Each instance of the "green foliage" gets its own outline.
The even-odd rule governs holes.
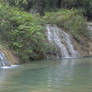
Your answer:
[[[36,16],[30,14],[26,12],[20,11],[20,10],[16,8],[12,8],[7,5],[3,7],[3,5],[0,5],[0,34],[2,34],[1,36],[2,40],[6,41],[10,48],[14,49],[16,51],[17,55],[21,57],[21,60],[26,61],[34,60],[36,59],[40,59],[44,58],[44,52],[46,52],[47,43],[46,45],[45,43],[44,26],[41,25],[41,19]]]
[[[45,20],[47,20],[47,23],[56,24],[59,26],[63,26],[65,21],[68,21],[66,20],[70,19],[70,17],[74,16],[76,13],[76,9],[75,11],[71,10],[65,10],[67,9],[63,10],[60,10],[56,12],[46,12],[45,16],[44,17]]]
[[[55,24],[59,26],[60,27],[64,28],[64,29],[69,31],[67,32],[71,32],[74,36],[75,37],[78,39],[80,38],[80,34],[81,35],[88,37],[88,33],[87,29],[86,20],[82,15],[83,14],[80,14],[78,10],[72,9],[73,10],[69,10],[63,9],[65,10],[60,10],[56,12],[48,12],[47,11],[46,16],[43,17],[47,23],[48,24]]]
[[[92,17],[92,10],[91,12],[92,8],[92,0],[62,0],[61,6],[63,7],[61,8],[73,9],[71,8],[76,8],[80,10],[83,14],[89,17]]]
[[[87,27],[86,22],[86,20],[81,13],[87,14],[88,12],[88,15],[92,13],[91,11],[92,7],[92,0],[70,0],[54,0],[54,3],[53,0],[0,0],[0,33],[1,35],[0,36],[2,40],[6,42],[9,47],[15,50],[18,56],[20,56],[21,60],[25,62],[28,61],[37,59],[41,59],[45,57],[45,53],[48,52],[49,46],[45,36],[45,27],[44,29],[45,24],[55,24],[63,28],[69,32],[75,37],[78,39],[79,39],[81,35],[84,36],[88,37]],[[30,9],[31,13],[35,12],[37,14],[34,14],[34,15],[27,12],[21,10],[28,10]],[[44,17],[39,16],[44,14],[44,11],[51,11],[53,10],[53,12],[46,12]],[[58,10],[57,9],[59,8],[66,8],[65,9]],[[74,8],[79,8],[77,9],[72,9]],[[88,7],[87,9],[87,5],[89,5]],[[54,50],[53,47],[52,50]],[[37,13],[40,13],[40,15],[39,14]],[[55,10],[57,11],[54,11]]]
[[[73,34],[75,38],[76,37],[79,41],[80,39],[80,37],[81,35],[87,38],[88,38],[88,31],[87,27],[86,20],[83,16],[77,15],[73,16],[72,15],[72,19],[71,17],[66,23],[65,21],[64,27],[72,33],[72,36]]]
[[[92,8],[92,0],[53,0],[55,1],[51,0],[0,0],[3,2],[7,3],[8,1],[9,5],[13,6],[17,6],[17,7],[28,11],[29,10],[33,13],[37,13],[38,12],[41,14],[39,15],[44,15],[44,11],[52,11],[53,9],[53,11],[61,8],[66,9],[70,9],[75,8],[80,10],[84,15],[88,16],[92,16],[92,10],[91,12]]]
[[[10,6],[15,6],[19,8],[26,9],[28,5],[28,4],[27,0],[0,0],[1,1],[4,3],[9,3]]]

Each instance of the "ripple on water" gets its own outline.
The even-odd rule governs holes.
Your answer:
[[[84,59],[65,59],[59,60],[53,61],[55,60],[49,61],[44,62],[46,63],[37,62],[37,63],[35,62],[29,65],[12,66],[11,68],[9,67],[10,68],[5,67],[5,69],[1,69],[0,72],[0,92],[92,92],[92,58],[86,58]]]

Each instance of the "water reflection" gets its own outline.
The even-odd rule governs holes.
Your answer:
[[[66,59],[55,61],[41,62],[37,62],[29,65],[24,65],[11,69],[0,69],[0,92],[92,92],[92,60],[91,58],[89,59]]]
[[[85,91],[87,88],[89,92],[91,92],[92,90],[91,91],[92,87],[92,70],[91,72],[92,68],[92,62],[90,58],[90,60],[88,59],[64,59],[66,60],[62,60],[62,62],[58,65],[57,63],[56,65],[49,68],[48,71],[48,88],[49,90],[47,91],[52,92],[56,92],[58,89],[58,92],[71,92],[72,90],[78,92],[76,91],[81,92],[83,91],[81,90]],[[84,90],[83,88],[84,86]],[[89,88],[90,88],[91,88],[90,90]]]

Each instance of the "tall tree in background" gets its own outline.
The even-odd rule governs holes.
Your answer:
[[[33,7],[32,5],[33,11],[39,12],[37,13],[40,13],[41,16],[45,14],[44,13],[45,4],[44,0],[34,0],[33,3]]]
[[[62,0],[58,0],[57,4],[58,8],[61,8],[61,4]]]
[[[92,16],[92,0],[0,0],[1,1],[5,3],[8,2],[9,4],[9,5],[17,7],[23,9],[27,11],[32,11],[33,14],[33,12],[36,13],[40,13],[40,15],[44,15],[44,12],[47,11],[51,11],[56,10],[62,8],[63,8],[67,9],[65,8],[70,9],[75,8],[83,12],[84,15],[88,16]]]

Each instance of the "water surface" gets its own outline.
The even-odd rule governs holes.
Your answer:
[[[0,92],[92,92],[92,58],[86,58],[82,59],[71,59],[53,60],[48,60],[50,61],[44,60],[36,62],[32,62],[31,64],[21,65],[13,68],[3,69],[1,67],[0,72]]]

